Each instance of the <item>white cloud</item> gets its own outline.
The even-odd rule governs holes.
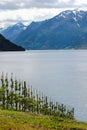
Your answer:
[[[17,9],[21,8],[19,9],[30,8],[36,8],[34,7],[39,8],[67,8],[72,7],[77,8],[75,7],[82,6],[83,5],[84,7],[87,3],[87,1],[85,0],[0,0],[0,9],[6,9],[13,10]]]
[[[85,0],[0,0],[0,26],[10,25],[11,24],[15,24],[17,22],[21,21],[25,23],[30,23],[32,21],[37,21],[47,19],[52,17],[56,15],[61,11],[63,10],[79,8],[83,9],[85,9],[83,8],[87,6],[87,1]]]
[[[52,17],[56,15],[60,12],[61,12],[61,9],[54,9],[56,8],[48,9],[42,9],[38,8],[40,9],[34,8],[30,9],[24,9],[9,11],[11,10],[4,11],[1,13],[0,14],[0,25],[3,26],[8,26],[12,24],[14,24],[21,21],[25,24],[28,24],[32,22],[33,21],[40,21],[51,18]]]
[[[75,6],[79,7],[83,7],[87,6],[87,1],[85,0],[76,0],[75,2]]]

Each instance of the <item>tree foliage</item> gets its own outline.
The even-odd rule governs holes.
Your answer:
[[[0,108],[2,109],[6,109],[20,111],[29,111],[37,114],[52,115],[60,117],[66,117],[72,119],[74,118],[74,108],[70,109],[67,109],[65,105],[63,104],[59,104],[57,101],[56,103],[51,100],[50,99],[49,101],[47,96],[43,96],[43,94],[39,93],[35,90],[32,89],[32,86],[29,88],[24,80],[24,82],[23,82],[13,78],[13,74],[11,74],[11,79],[10,77],[9,79],[7,74],[4,76],[3,72],[0,78]]]

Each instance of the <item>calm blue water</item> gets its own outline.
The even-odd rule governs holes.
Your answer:
[[[83,121],[87,121],[87,51],[85,50],[74,50],[66,51],[68,50],[62,51],[63,50],[59,51],[36,51],[16,52],[0,52],[0,73],[3,72],[7,72],[10,74],[12,71],[14,74],[17,78],[25,80],[31,85],[35,88],[43,92],[50,97],[51,97],[57,101],[58,101],[67,105],[70,107],[74,107],[75,109],[75,115],[76,119]]]

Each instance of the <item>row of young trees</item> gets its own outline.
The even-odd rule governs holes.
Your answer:
[[[31,87],[27,86],[25,80],[24,82],[13,78],[13,74],[11,74],[11,78],[8,78],[8,74],[7,74],[4,76],[3,72],[0,78],[0,108],[3,109],[7,109],[19,111],[28,111],[39,114],[50,115],[55,115],[61,117],[65,117],[73,119],[74,117],[74,108],[70,109],[67,109],[65,105],[64,104],[60,104],[57,102],[54,103],[53,101],[49,100],[48,101],[48,97],[43,95],[44,94],[39,93],[35,90],[32,89],[32,85]]]

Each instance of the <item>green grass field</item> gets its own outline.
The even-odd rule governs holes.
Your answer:
[[[6,110],[0,110],[0,130],[87,130],[87,123],[79,122],[75,120],[71,120],[67,119],[54,117],[50,116],[46,116],[34,114],[26,112],[9,111]]]

